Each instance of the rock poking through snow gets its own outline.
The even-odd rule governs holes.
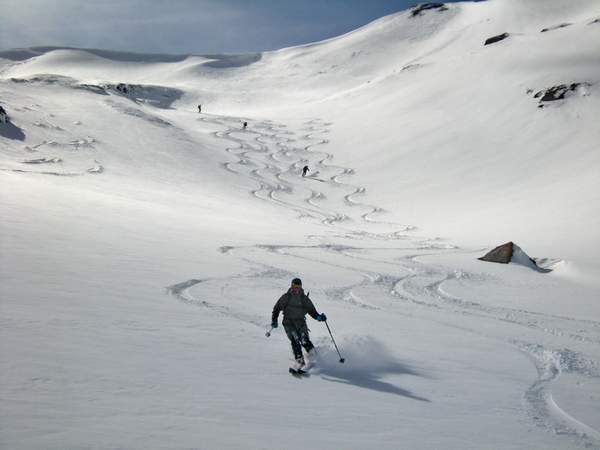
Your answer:
[[[505,39],[508,37],[509,37],[509,33],[506,32],[499,35],[494,36],[487,39],[486,40],[484,44],[484,46],[496,43]]]
[[[561,24],[550,27],[545,28],[541,30],[542,33],[558,29],[567,27],[573,24],[569,23],[561,23]]]
[[[490,262],[502,263],[506,264],[510,262],[513,254],[514,245],[513,242],[509,242],[495,248],[482,257],[478,258],[480,260]]]
[[[488,262],[493,262],[505,264],[512,263],[523,265],[540,272],[550,272],[550,269],[539,267],[535,259],[532,258],[517,245],[511,241],[497,247],[492,250],[482,257],[477,259]]]
[[[426,3],[418,5],[411,10],[412,17],[414,17],[422,15],[424,11],[428,10],[432,10],[435,9],[440,12],[442,11],[446,11],[448,9],[444,3]]]
[[[534,98],[539,98],[540,103],[561,100],[566,98],[574,93],[578,93],[583,96],[587,94],[587,88],[591,86],[590,83],[578,83],[556,85],[546,89],[541,90],[534,94]]]

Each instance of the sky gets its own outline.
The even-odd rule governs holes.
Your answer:
[[[357,28],[375,19],[413,6],[419,0],[145,0],[0,0],[0,50],[34,46],[65,46],[151,53],[190,54],[231,53],[258,52],[313,42],[339,35]]]

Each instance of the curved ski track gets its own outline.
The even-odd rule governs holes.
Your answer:
[[[357,198],[366,194],[366,188],[343,181],[355,174],[353,169],[332,164],[333,154],[323,149],[330,142],[322,136],[328,133],[332,124],[316,119],[307,120],[297,134],[289,130],[286,125],[264,120],[243,131],[239,124],[247,119],[229,117],[203,117],[199,120],[222,126],[225,130],[214,132],[214,136],[227,141],[226,153],[234,159],[221,164],[225,170],[257,182],[250,194],[255,198],[296,212],[299,218],[317,221],[327,227],[323,235],[307,235],[308,240],[319,240],[319,244],[295,245],[258,244],[242,247],[220,247],[219,252],[240,257],[253,268],[250,273],[218,279],[192,279],[167,287],[168,292],[183,302],[206,308],[233,319],[264,328],[266,316],[247,313],[219,304],[223,297],[202,301],[189,291],[203,285],[213,284],[223,294],[225,286],[258,278],[274,285],[286,284],[294,274],[286,270],[261,263],[266,253],[300,261],[306,265],[319,265],[349,272],[361,280],[351,285],[318,291],[319,298],[348,305],[354,308],[412,317],[427,311],[441,311],[451,316],[455,314],[474,317],[480,320],[502,322],[543,335],[558,336],[574,343],[600,344],[600,323],[519,309],[486,305],[452,296],[443,287],[449,280],[476,281],[481,275],[454,271],[420,262],[419,257],[451,252],[474,253],[481,250],[463,250],[438,240],[414,236],[415,226],[377,220],[373,216],[386,212],[378,206],[360,202]],[[484,328],[463,328],[449,321],[433,317],[428,319],[475,334],[507,341],[530,357],[538,372],[538,378],[523,395],[527,420],[564,437],[585,449],[600,444],[600,432],[570,416],[557,405],[551,394],[551,386],[564,370],[585,378],[600,378],[600,370],[596,362],[575,351],[567,349],[554,350],[507,336],[492,336]],[[366,245],[349,246],[332,243],[336,238],[355,241]],[[334,195],[339,208],[333,209],[320,206],[324,200],[330,200]],[[403,242],[403,246],[395,247],[374,245],[381,240]],[[305,164],[309,164],[313,175],[302,178],[299,173]],[[317,181],[328,191],[299,184]],[[386,231],[369,231],[369,225],[386,226]],[[366,262],[374,269],[367,271],[359,267]]]

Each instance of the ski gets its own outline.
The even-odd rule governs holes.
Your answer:
[[[308,374],[307,373],[307,372],[301,369],[295,369],[290,367],[289,369],[289,373],[295,376],[300,377]]]

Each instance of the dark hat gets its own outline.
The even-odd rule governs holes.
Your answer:
[[[301,287],[302,283],[301,279],[297,278],[294,278],[291,283],[293,285],[300,285]]]

